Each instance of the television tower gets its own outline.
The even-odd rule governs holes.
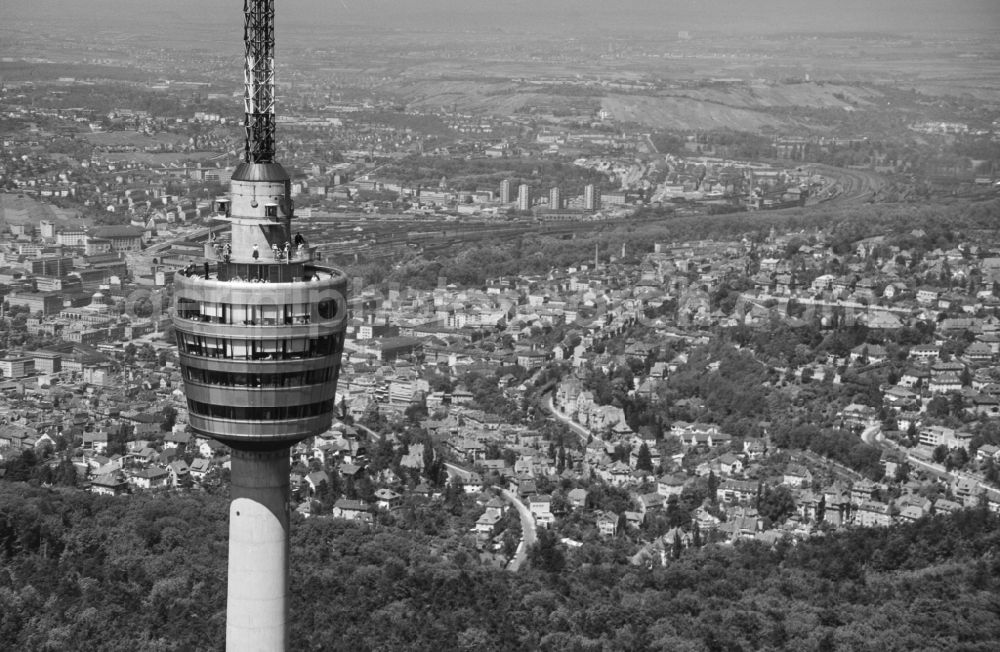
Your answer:
[[[275,160],[274,67],[274,0],[244,0],[245,159],[232,172],[229,198],[217,200],[215,219],[231,223],[229,240],[208,238],[203,264],[189,267],[175,278],[175,324],[191,429],[228,445],[232,453],[227,612],[227,651],[287,650],[290,446],[327,430],[332,423],[345,327],[347,280],[342,272],[316,263],[313,247],[292,232],[293,207],[288,173]]]

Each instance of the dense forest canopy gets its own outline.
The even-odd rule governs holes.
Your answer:
[[[385,178],[397,180],[405,185],[433,189],[438,187],[442,182],[451,189],[469,191],[484,189],[496,190],[504,180],[510,181],[512,190],[516,195],[519,184],[524,183],[532,186],[534,192],[547,192],[550,187],[559,187],[566,197],[581,194],[586,184],[594,184],[600,189],[612,190],[616,189],[605,173],[568,163],[537,158],[533,159],[510,158],[498,159],[462,159],[443,157],[418,157],[383,165],[379,173]]]
[[[847,530],[793,545],[782,543],[770,548],[754,542],[683,550],[661,567],[647,568],[542,550],[531,556],[537,567],[513,573],[485,568],[465,552],[444,553],[439,539],[397,527],[365,528],[332,519],[295,519],[292,528],[291,648],[298,650],[753,650],[757,649],[860,650],[993,650],[1000,639],[1000,517],[981,508],[889,528]],[[165,494],[111,498],[0,483],[0,638],[9,650],[222,650],[225,629],[226,499],[222,496]]]

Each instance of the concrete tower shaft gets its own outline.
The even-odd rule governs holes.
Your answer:
[[[257,650],[266,651],[285,650],[288,646],[288,548],[289,514],[287,503],[290,470],[288,449],[252,453],[234,448],[232,458],[227,611],[227,651]]]

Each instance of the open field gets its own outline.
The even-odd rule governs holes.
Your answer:
[[[182,143],[185,139],[181,136],[174,134],[156,135],[152,136],[134,131],[110,131],[108,132],[97,132],[80,134],[82,138],[92,144],[99,147],[133,147],[141,149],[163,145],[171,145]]]
[[[108,162],[135,162],[154,166],[175,164],[188,161],[208,161],[225,159],[225,155],[216,152],[111,152],[99,155],[101,159]]]
[[[41,221],[46,220],[62,224],[72,224],[78,226],[86,226],[90,223],[84,219],[77,219],[77,211],[63,209],[48,203],[39,201],[26,195],[7,193],[0,193],[0,220],[5,224],[33,224],[37,226]]]

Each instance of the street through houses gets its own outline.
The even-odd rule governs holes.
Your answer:
[[[565,424],[579,437],[581,443],[585,448],[592,434],[590,431],[574,421],[560,411],[556,409],[554,405],[553,393],[551,391],[545,394],[542,404],[545,410],[555,419]]]
[[[516,571],[520,569],[527,557],[527,550],[536,543],[537,539],[536,528],[533,517],[528,509],[520,499],[514,493],[507,489],[499,489],[507,501],[511,503],[517,510],[520,516],[522,528],[522,538],[514,557],[507,566],[507,570]]]
[[[984,492],[993,500],[1000,498],[1000,492],[993,486],[984,482],[980,478],[963,473],[949,471],[944,465],[919,457],[909,450],[901,447],[893,441],[886,440],[877,424],[865,429],[861,436],[862,440],[867,444],[880,447],[885,450],[901,452],[905,454],[908,463],[950,484],[958,480],[971,481],[976,488]]]

